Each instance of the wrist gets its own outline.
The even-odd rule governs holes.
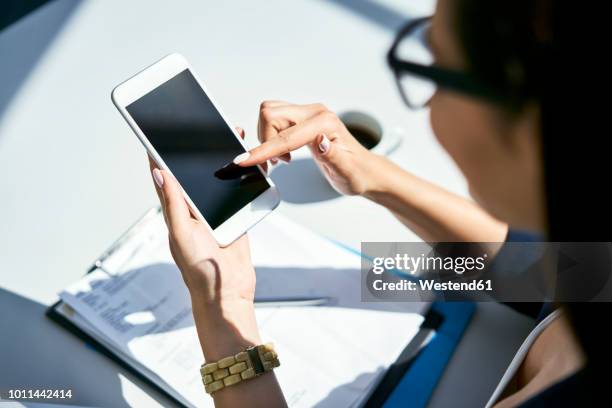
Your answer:
[[[369,151],[367,157],[362,161],[363,165],[362,170],[362,176],[364,180],[364,190],[361,195],[375,202],[377,197],[385,193],[389,190],[387,182],[390,176],[389,161],[384,157]]]
[[[206,303],[192,296],[192,306],[194,318],[205,360],[212,362],[237,353],[249,347],[262,343],[258,330],[253,302],[242,299],[229,301],[221,303]]]

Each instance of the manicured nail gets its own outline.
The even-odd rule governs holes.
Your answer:
[[[235,157],[233,161],[234,164],[240,164],[240,163],[245,161],[246,160],[250,157],[250,153],[249,152],[245,152]]]
[[[159,169],[158,168],[154,168],[152,172],[153,177],[158,187],[161,188],[163,187],[164,181],[163,177]]]
[[[326,135],[324,134],[321,141],[318,146],[320,152],[323,154],[327,153],[330,147],[330,142]]]

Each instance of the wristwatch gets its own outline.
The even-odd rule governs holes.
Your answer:
[[[256,377],[272,370],[280,365],[277,354],[274,350],[272,343],[271,343],[251,347],[232,356],[225,357],[215,362],[207,363],[202,365],[200,370],[206,393],[211,394],[224,388]]]

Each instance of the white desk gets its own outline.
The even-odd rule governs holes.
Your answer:
[[[0,281],[0,359],[14,369],[0,373],[0,383],[43,386],[69,384],[79,395],[73,402],[94,405],[141,405],[156,395],[100,355],[89,350],[42,316],[43,306],[51,303],[59,290],[82,275],[94,258],[156,201],[142,147],[110,102],[110,90],[119,82],[168,53],[178,51],[188,58],[233,122],[246,128],[249,142],[253,142],[259,103],[266,98],[301,102],[321,101],[336,111],[360,109],[375,115],[385,126],[405,128],[404,145],[391,157],[404,167],[461,194],[466,194],[465,182],[429,130],[427,112],[412,113],[402,105],[384,58],[396,27],[411,16],[425,14],[432,6],[431,2],[348,0],[187,1],[115,0],[93,1],[55,0],[0,34],[0,77],[3,83],[0,93]],[[277,168],[274,175],[286,200],[279,211],[322,233],[357,247],[361,241],[389,241],[417,239],[386,211],[361,198],[334,197],[312,165],[298,156],[294,164]],[[470,390],[465,401],[484,401],[530,323],[497,305],[481,307],[431,403],[444,403],[462,378]],[[489,375],[465,375],[479,367]],[[494,331],[485,325],[497,321]]]

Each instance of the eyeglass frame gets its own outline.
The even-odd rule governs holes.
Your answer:
[[[409,22],[399,30],[390,49],[387,54],[387,62],[394,74],[395,81],[401,97],[404,103],[411,109],[420,109],[429,104],[431,97],[427,102],[422,105],[416,105],[412,103],[404,91],[404,88],[401,83],[401,77],[403,73],[430,80],[435,83],[437,87],[443,88],[498,102],[504,99],[503,93],[484,83],[472,74],[433,65],[427,65],[401,59],[397,55],[397,50],[401,41],[413,34],[415,30],[431,20],[431,16],[414,19]]]

